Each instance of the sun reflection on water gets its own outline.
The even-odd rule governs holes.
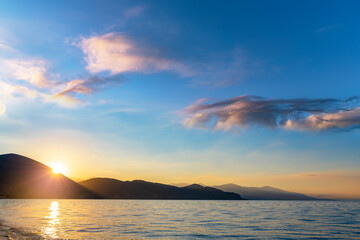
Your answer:
[[[45,218],[49,220],[48,221],[47,225],[42,229],[42,231],[47,237],[54,238],[58,238],[58,234],[60,230],[61,226],[59,215],[60,215],[59,208],[59,202],[57,201],[52,201],[49,208],[49,216],[48,216]]]

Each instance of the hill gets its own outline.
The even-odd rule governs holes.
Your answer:
[[[224,184],[226,185],[214,186],[214,187],[224,191],[234,192],[240,194],[244,199],[253,200],[314,200],[317,198],[310,197],[306,195],[300,193],[290,192],[280,189],[267,186],[263,187],[245,187],[234,184]]]
[[[54,174],[51,169],[45,165],[26,157],[15,154],[5,154],[0,156],[0,197],[13,198],[90,198],[97,198],[100,197],[96,194],[61,174]]]
[[[178,187],[157,183],[148,182],[140,180],[128,181],[123,181],[107,178],[94,178],[78,183],[105,198],[116,199],[184,199],[219,200],[241,200],[242,198],[236,193],[225,192],[218,189],[194,184],[186,187]]]

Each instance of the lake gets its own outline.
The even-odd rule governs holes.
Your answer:
[[[49,239],[316,239],[360,239],[360,202],[352,201],[207,201],[175,200],[22,200],[0,199],[0,220],[3,224],[20,228],[28,232],[35,233]]]

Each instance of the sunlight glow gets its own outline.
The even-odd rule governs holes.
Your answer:
[[[65,167],[62,164],[56,163],[52,164],[50,166],[53,172],[53,173],[57,174],[61,174],[65,175],[66,171]]]

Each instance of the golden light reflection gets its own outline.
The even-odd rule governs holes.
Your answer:
[[[46,226],[42,230],[44,234],[48,237],[53,238],[58,238],[58,234],[61,229],[61,224],[59,216],[60,215],[59,208],[59,202],[57,201],[52,201],[49,208],[48,208],[50,212],[49,211],[49,216],[45,217],[49,220]]]

